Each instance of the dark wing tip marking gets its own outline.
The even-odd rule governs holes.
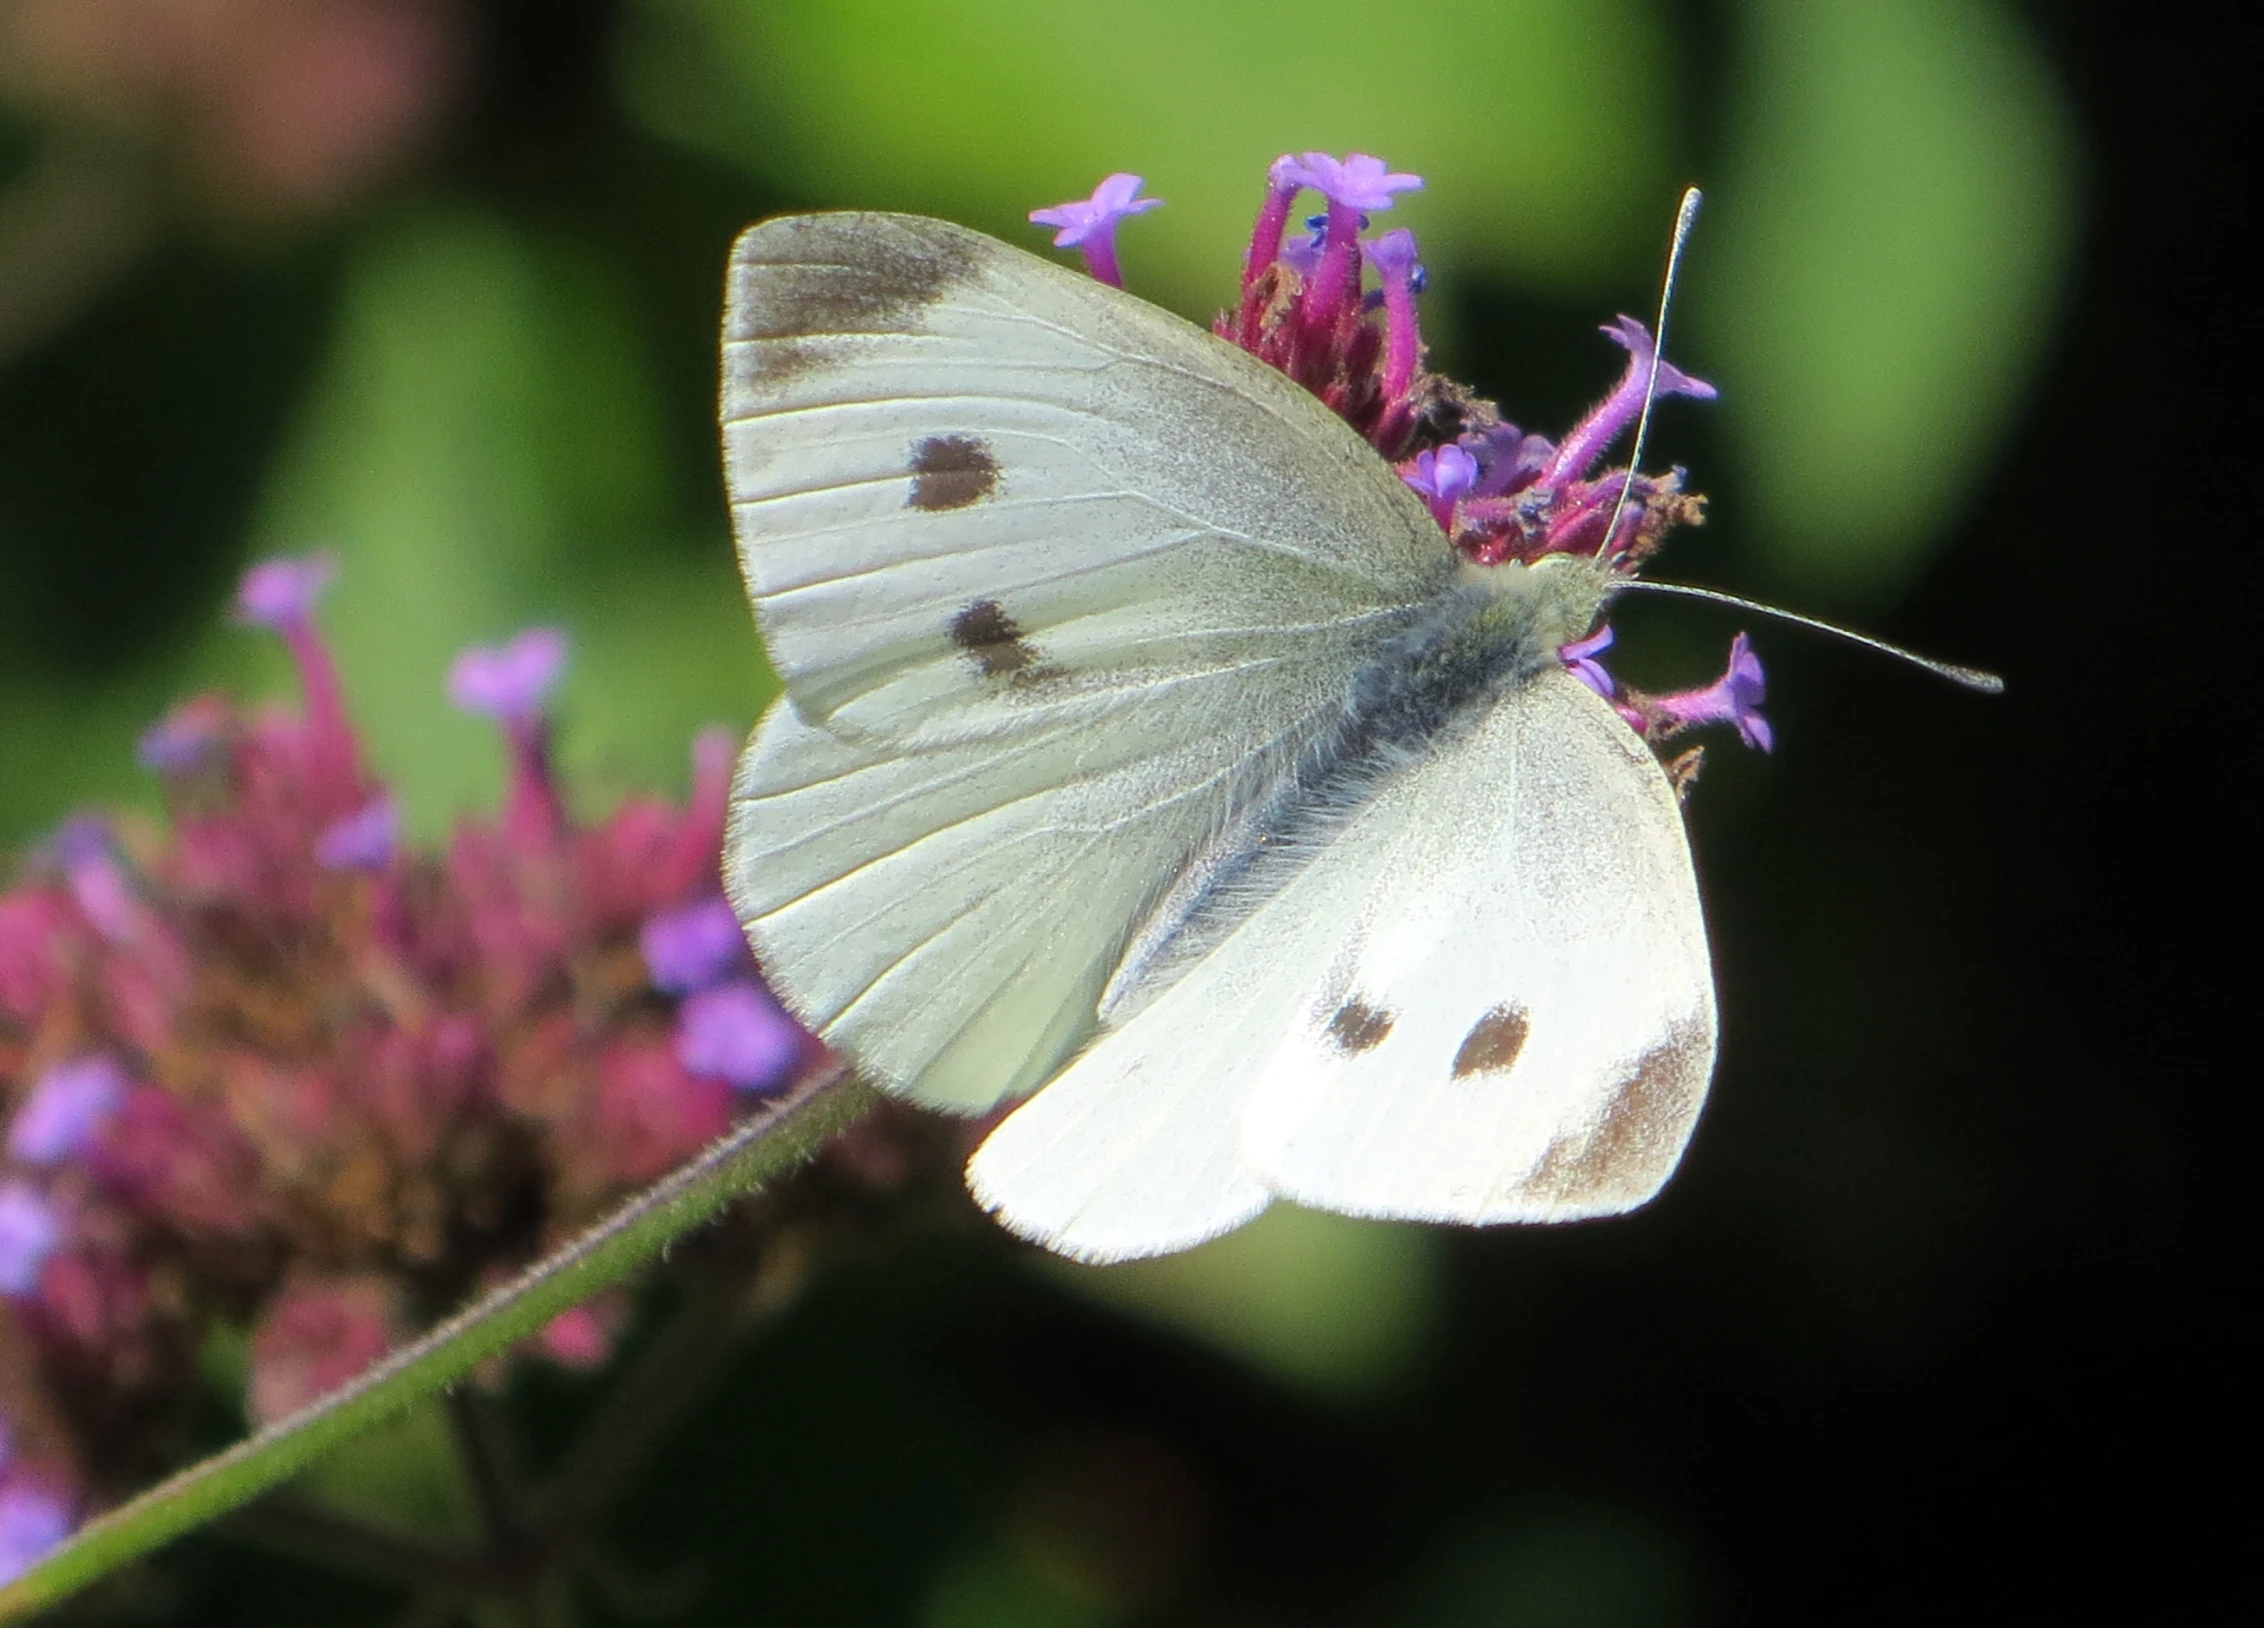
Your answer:
[[[1507,1003],[1493,1007],[1477,1020],[1460,1045],[1451,1066],[1452,1077],[1462,1079],[1477,1073],[1495,1073],[1508,1071],[1517,1059],[1530,1032],[1530,1017],[1522,1008]]]
[[[1038,651],[1026,641],[1021,629],[994,599],[976,601],[952,617],[948,632],[954,644],[970,658],[985,677],[1006,677],[1021,673],[1037,664]]]
[[[1532,1189],[1571,1203],[1635,1205],[1650,1196],[1677,1158],[1690,1132],[1701,1093],[1690,1090],[1690,1075],[1701,1063],[1704,1038],[1696,1029],[1681,1029],[1641,1055],[1593,1130],[1560,1139],[1550,1146],[1531,1178]]]
[[[910,461],[911,489],[906,502],[908,507],[931,512],[962,508],[982,500],[997,487],[1001,466],[981,439],[964,435],[939,435],[924,438],[914,446]]]
[[[1348,1055],[1356,1055],[1373,1048],[1387,1036],[1394,1023],[1393,1014],[1353,998],[1347,1000],[1338,1008],[1329,1021],[1326,1033],[1337,1049]]]
[[[980,267],[967,238],[936,223],[851,215],[817,215],[769,221],[744,233],[734,259],[725,340],[765,342],[759,359],[750,364],[749,379],[758,386],[773,387],[840,364],[848,357],[841,341],[853,335],[919,332],[929,307],[979,277]]]

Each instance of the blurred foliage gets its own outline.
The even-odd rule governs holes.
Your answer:
[[[1882,606],[1912,583],[1990,468],[2048,341],[2080,214],[2078,138],[2058,87],[2014,11],[1993,1],[1509,0],[1405,20],[1330,0],[1295,8],[1156,0],[1101,9],[1017,0],[906,8],[862,0],[447,6],[450,41],[378,162],[246,227],[249,187],[207,143],[192,187],[163,162],[185,126],[121,122],[113,104],[0,70],[0,268],[52,218],[139,222],[101,239],[65,303],[1,325],[0,841],[31,840],[78,800],[145,799],[130,741],[173,695],[221,681],[278,687],[255,647],[209,628],[235,566],[258,551],[331,546],[345,565],[332,624],[367,733],[428,835],[497,783],[489,735],[444,706],[441,675],[459,645],[551,619],[573,632],[564,757],[609,784],[678,786],[694,726],[753,719],[769,690],[734,577],[711,430],[714,314],[731,229],[782,207],[887,207],[946,214],[1038,248],[1022,215],[1129,167],[1171,206],[1126,232],[1128,283],[1198,318],[1228,294],[1266,160],[1284,147],[1367,148],[1429,179],[1400,214],[1425,244],[1438,360],[1544,431],[1535,407],[1589,400],[1618,357],[1586,330],[1616,309],[1645,310],[1678,184],[1709,186],[1674,351],[1724,390],[1718,409],[1674,408],[1664,442],[1718,502],[1685,574],[1766,587],[1802,605]],[[1456,1330],[1433,1235],[1285,1215],[1177,1261],[1099,1273],[1053,1266],[1013,1288],[961,1266],[850,1279],[762,1353],[632,1521],[645,1540],[719,1495],[773,1558],[822,1541],[794,1477],[835,1488],[892,1540],[826,1551],[867,1561],[829,1605],[781,1583],[780,1621],[1078,1624],[1150,1620],[1156,1595],[1061,1558],[1080,1542],[1039,1520],[1049,1473],[1107,1483],[1153,1445],[1059,1445],[1042,1367],[971,1332],[989,1312],[1054,1356],[1123,1378],[1144,1361],[1180,1365],[1162,1386],[1189,1409],[1387,1408]],[[1489,1502],[1480,1469],[1411,1503],[1418,1534],[1339,1532],[1410,1553],[1401,1621],[1613,1626],[1699,1620],[1705,1585],[1678,1536],[1615,1506]],[[1269,1552],[1248,1488],[1215,1484],[1221,1543]],[[246,1612],[331,1595],[283,1567],[240,1599]],[[985,1398],[942,1402],[936,1362]],[[1067,1311],[1043,1288],[1066,1276],[1084,1288]]]

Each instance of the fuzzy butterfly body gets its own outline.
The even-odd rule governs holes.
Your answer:
[[[1071,1256],[1111,1260],[1181,1248],[1236,1225],[1275,1197],[1356,1214],[1470,1222],[1565,1219],[1627,1210],[1655,1194],[1681,1158],[1710,1078],[1717,1026],[1702,917],[1674,790],[1645,740],[1559,657],[1596,622],[1612,568],[1577,551],[1477,565],[1371,441],[1280,368],[1129,295],[962,228],[911,216],[843,213],[775,220],[748,230],[734,252],[725,329],[723,423],[729,495],[756,617],[785,687],[741,761],[727,850],[727,886],[765,971],[787,1005],[874,1084],[919,1103],[975,1114],[1021,1098],[969,1162],[970,1187],[1008,1226]]]

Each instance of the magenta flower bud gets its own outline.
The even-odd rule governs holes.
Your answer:
[[[95,1054],[56,1065],[43,1072],[12,1119],[7,1140],[8,1153],[18,1162],[33,1165],[52,1165],[82,1153],[123,1101],[129,1082],[123,1068],[109,1055]]]
[[[710,986],[750,959],[745,936],[728,901],[719,894],[647,918],[640,933],[640,946],[654,987],[669,993],[688,994]]]
[[[325,553],[305,556],[272,558],[252,567],[241,580],[236,599],[237,615],[241,621],[280,632],[307,622],[335,574],[335,559]]]
[[[724,983],[689,996],[680,1007],[675,1049],[684,1069],[698,1077],[724,1079],[742,1091],[760,1091],[786,1084],[802,1049],[802,1032],[765,989],[749,978]]]
[[[318,864],[330,870],[381,871],[390,864],[398,839],[398,807],[390,795],[381,792],[357,811],[332,822],[318,834],[313,850]]]
[[[459,655],[449,674],[448,692],[453,703],[462,711],[506,721],[539,713],[563,673],[567,652],[565,635],[557,629],[537,627],[524,631],[503,646],[468,648]]]
[[[1113,243],[1118,222],[1125,217],[1159,207],[1163,200],[1138,197],[1143,178],[1122,171],[1106,177],[1088,198],[1030,212],[1031,223],[1059,227],[1052,241],[1055,247],[1079,247],[1092,277],[1111,286],[1123,286]]]
[[[1745,633],[1740,632],[1734,639],[1723,676],[1706,688],[1660,697],[1655,704],[1662,715],[1678,728],[1725,722],[1734,724],[1747,745],[1767,752],[1773,745],[1772,731],[1758,710],[1766,695],[1764,670]]]
[[[1610,700],[1616,693],[1616,683],[1595,658],[1613,643],[1614,635],[1608,623],[1586,638],[1566,643],[1559,648],[1559,659],[1573,675],[1605,699]]]
[[[1402,470],[1402,478],[1409,487],[1424,496],[1435,520],[1450,536],[1454,530],[1454,514],[1456,503],[1472,489],[1478,478],[1478,465],[1470,453],[1459,445],[1449,444],[1417,454],[1411,470]]]
[[[71,1504],[63,1494],[26,1476],[11,1476],[0,1488],[0,1585],[9,1584],[64,1541],[74,1527]]]
[[[1629,352],[1628,365],[1615,389],[1564,439],[1539,484],[1555,488],[1582,477],[1613,440],[1639,416],[1650,377],[1654,348],[1648,329],[1633,318],[1623,315],[1599,330]],[[1713,386],[1660,359],[1657,370],[1656,394],[1712,399],[1718,394]]]
[[[0,1295],[25,1296],[36,1288],[43,1268],[60,1240],[60,1224],[50,1200],[34,1186],[20,1179],[0,1184]]]

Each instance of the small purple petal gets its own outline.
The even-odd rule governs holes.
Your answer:
[[[1360,210],[1380,210],[1392,207],[1394,192],[1420,189],[1424,184],[1418,175],[1389,172],[1383,160],[1364,153],[1350,153],[1341,161],[1324,152],[1308,151],[1282,170],[1284,177],[1319,191],[1335,205]]]
[[[1120,219],[1159,206],[1162,200],[1137,198],[1142,178],[1121,171],[1102,180],[1090,198],[1034,211],[1028,216],[1033,223],[1059,227],[1053,241],[1056,247],[1077,247],[1084,255],[1089,272],[1097,280],[1121,288],[1122,279],[1115,252],[1115,232]]]
[[[1406,228],[1395,228],[1362,245],[1363,252],[1369,263],[1383,277],[1406,276],[1411,278],[1419,263],[1415,235]]]
[[[1616,694],[1616,685],[1611,676],[1595,658],[1614,642],[1613,630],[1607,624],[1585,639],[1569,642],[1559,648],[1559,657],[1563,664],[1578,679],[1608,701]]]
[[[46,1069],[15,1114],[8,1133],[7,1150],[14,1159],[29,1165],[52,1165],[82,1152],[123,1101],[130,1082],[115,1059],[98,1053]]]
[[[1476,461],[1468,451],[1459,445],[1452,443],[1417,454],[1413,471],[1403,474],[1403,479],[1410,487],[1427,497],[1451,503],[1467,493],[1477,481],[1478,469]]]
[[[1632,364],[1640,370],[1638,378],[1648,377],[1654,349],[1650,332],[1644,324],[1622,313],[1610,324],[1602,325],[1599,330],[1630,353]],[[1657,365],[1656,395],[1682,395],[1703,400],[1717,399],[1718,391],[1713,385],[1686,373],[1661,357]]]
[[[766,990],[751,980],[734,980],[689,996],[680,1007],[676,1043],[678,1060],[694,1076],[724,1079],[742,1091],[758,1091],[782,1083],[802,1051],[802,1033]]]
[[[37,1189],[23,1180],[0,1184],[0,1293],[19,1296],[30,1293],[37,1285],[43,1267],[59,1241],[59,1224],[50,1201]]]
[[[718,894],[647,918],[640,935],[640,944],[653,986],[668,993],[687,994],[706,988],[748,959],[748,947],[741,927],[728,901]]]
[[[567,654],[565,635],[555,628],[532,628],[521,633],[507,644],[499,647],[471,647],[460,654],[449,673],[449,696],[462,711],[506,720],[527,717],[539,710],[562,675]]]
[[[326,553],[299,557],[277,557],[253,566],[240,582],[235,607],[240,621],[280,631],[306,622],[335,573],[335,559]]]
[[[398,807],[390,795],[381,792],[357,811],[333,821],[316,838],[314,853],[318,863],[329,870],[381,871],[390,863],[398,841]]]
[[[1656,703],[1658,710],[1676,726],[1689,727],[1712,723],[1733,723],[1747,745],[1767,752],[1773,748],[1773,732],[1758,710],[1767,695],[1764,670],[1745,633],[1736,634],[1723,676],[1705,688],[1661,697]]]
[[[1288,238],[1283,244],[1278,257],[1281,263],[1305,278],[1310,278],[1318,267],[1325,244],[1328,216],[1324,213],[1307,218],[1305,232]]]
[[[1143,179],[1137,175],[1121,172],[1106,177],[1088,198],[1030,212],[1032,223],[1059,227],[1052,244],[1056,247],[1082,247],[1093,234],[1112,232],[1117,220],[1161,206],[1162,199],[1137,197]]]
[[[212,762],[226,739],[231,714],[226,702],[216,695],[200,695],[178,705],[140,735],[135,755],[140,766],[155,773],[171,775],[191,773]]]
[[[17,1480],[0,1487],[0,1586],[12,1582],[64,1541],[74,1527],[70,1505],[59,1493],[28,1480]]]

